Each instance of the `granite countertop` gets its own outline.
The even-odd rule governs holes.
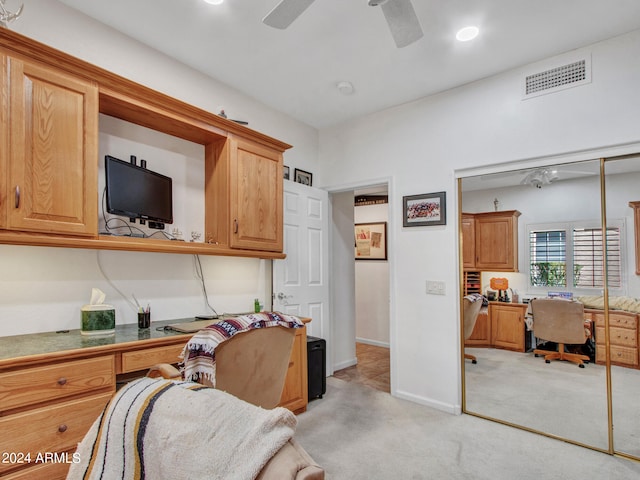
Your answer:
[[[183,335],[189,335],[185,333],[163,328],[170,324],[192,321],[193,318],[178,319],[152,322],[151,327],[147,329],[139,329],[137,323],[122,325],[116,325],[115,333],[110,335],[82,335],[80,329],[68,330],[0,337],[0,360],[15,358],[32,355],[42,354],[125,343],[151,339],[160,339],[172,336]]]

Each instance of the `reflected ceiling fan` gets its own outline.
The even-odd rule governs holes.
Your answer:
[[[368,0],[368,5],[381,8],[397,47],[401,48],[409,45],[420,39],[424,35],[412,4],[410,0]],[[312,4],[315,0],[281,0],[263,19],[263,23],[274,28],[285,29],[295,20]]]
[[[549,185],[558,181],[573,179],[589,176],[597,175],[599,171],[593,170],[589,170],[586,165],[583,169],[573,169],[573,165],[556,165],[547,167],[538,167],[522,170],[516,170],[483,175],[479,178],[483,181],[497,183],[497,186],[513,186],[518,184],[522,185],[531,186],[539,189],[544,186]]]

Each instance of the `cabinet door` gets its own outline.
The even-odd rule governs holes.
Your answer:
[[[97,236],[97,221],[98,199],[97,191],[98,137],[98,87],[83,80],[59,73],[52,69],[9,58],[10,80],[9,92],[10,116],[9,148],[8,227],[15,230]]]
[[[308,401],[308,387],[306,327],[296,330],[296,332],[290,362],[279,406],[285,407],[296,413],[305,412]]]
[[[490,346],[491,340],[491,328],[488,314],[485,312],[481,312],[478,316],[471,336],[465,340],[465,345],[469,346],[484,347]]]
[[[525,337],[524,315],[527,307],[517,304],[511,305],[507,304],[503,305],[494,304],[490,304],[489,312],[492,331],[491,333],[493,346],[521,352],[524,352]]]
[[[231,144],[230,191],[231,232],[229,245],[233,248],[242,248],[269,251],[283,251],[283,206],[282,202],[283,194],[282,153],[241,139],[232,139]]]
[[[517,271],[518,267],[517,260],[518,253],[517,248],[517,220],[515,215],[486,215],[482,214],[475,217],[475,235],[476,257],[475,268],[479,270],[500,271]]]
[[[461,222],[462,234],[463,269],[475,269],[475,258],[476,254],[475,243],[475,220],[473,215],[467,215],[463,214]]]
[[[0,54],[0,148],[0,229],[5,229],[7,224],[6,219],[8,204],[8,196],[9,182],[6,174],[8,167],[7,161],[8,153],[8,143],[9,119],[8,90],[9,86],[7,56]]]

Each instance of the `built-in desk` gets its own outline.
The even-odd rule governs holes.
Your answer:
[[[183,347],[192,335],[163,329],[167,325],[181,320],[153,322],[150,329],[141,330],[134,324],[116,326],[115,334],[108,336],[82,335],[79,329],[58,333],[52,332],[4,337],[0,339],[0,456],[0,478],[13,480],[32,478],[64,479],[74,450],[116,390],[117,379],[129,378],[157,363],[177,363]],[[280,404],[297,413],[307,410],[307,390],[306,328],[297,329],[286,381]],[[46,459],[45,453],[58,456]],[[303,322],[308,323],[310,318],[302,318]]]

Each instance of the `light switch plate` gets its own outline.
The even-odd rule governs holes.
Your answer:
[[[436,295],[445,295],[446,291],[445,282],[441,281],[430,281],[426,280],[426,293]]]

